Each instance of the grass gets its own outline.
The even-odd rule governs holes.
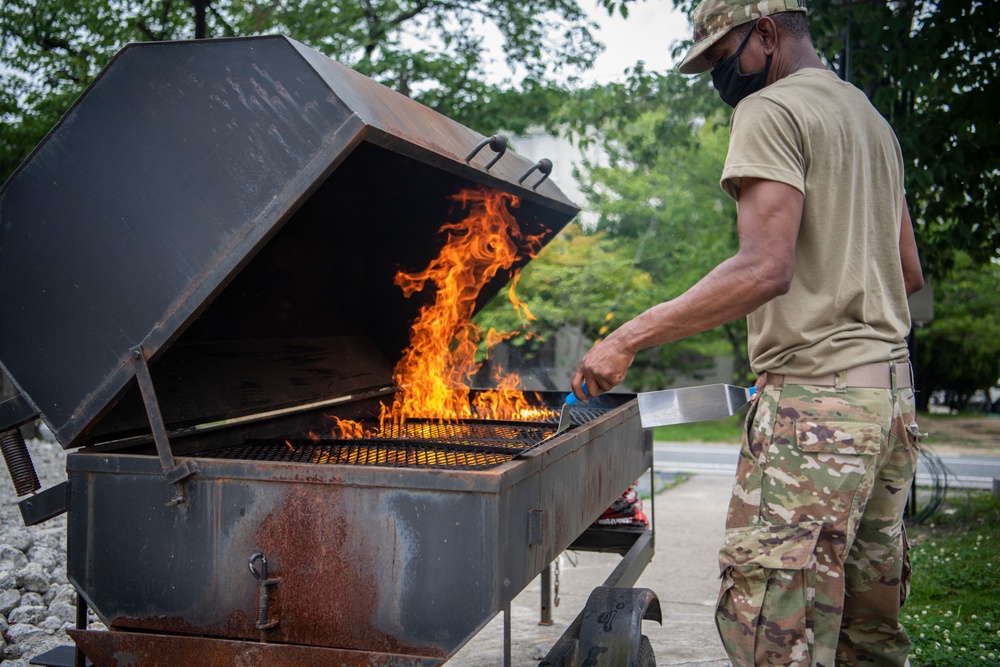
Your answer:
[[[702,442],[740,444],[745,412],[741,412],[728,418],[687,424],[657,427],[654,431],[654,440],[669,442]]]
[[[910,596],[903,608],[900,619],[912,641],[910,660],[913,667],[957,667],[1000,664],[1000,524],[1000,500],[989,493],[977,493],[967,498],[956,494],[946,505],[943,512],[933,524],[909,527],[913,573]]]

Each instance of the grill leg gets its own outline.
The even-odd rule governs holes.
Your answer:
[[[77,590],[76,623],[76,630],[87,630],[87,615],[88,607],[86,602]],[[85,667],[87,664],[87,660],[81,648],[75,645],[74,658],[74,667]]]
[[[509,579],[505,579],[503,583],[504,587],[504,652],[503,663],[504,667],[511,667],[511,611],[510,588],[510,583]]]
[[[551,581],[552,565],[550,562],[541,572],[541,607],[540,611],[541,615],[539,625],[544,626],[549,626],[553,625],[552,612],[551,606],[552,600],[552,588]]]

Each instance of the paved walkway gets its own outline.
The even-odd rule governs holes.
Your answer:
[[[657,552],[635,586],[653,589],[659,597],[664,615],[663,627],[646,621],[643,632],[650,638],[659,667],[725,667],[729,665],[715,629],[713,613],[718,587],[717,553],[722,541],[725,513],[732,482],[730,477],[700,475],[656,496],[654,504]],[[619,556],[587,553],[563,555],[559,576],[560,605],[553,610],[553,626],[539,626],[540,583],[537,579],[512,602],[512,667],[534,667],[582,608],[594,587],[601,585],[619,560]],[[503,617],[501,613],[447,663],[448,667],[500,667],[503,663]]]

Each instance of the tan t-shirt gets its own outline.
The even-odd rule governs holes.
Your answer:
[[[789,184],[804,193],[804,208],[795,253],[795,272],[789,292],[766,303],[748,316],[748,347],[752,371],[802,375],[821,375],[872,362],[904,358],[910,321],[898,245],[904,193],[902,155],[893,131],[860,90],[842,81],[831,71],[811,68],[797,71],[743,100],[732,114],[730,147],[721,181],[722,188],[737,201],[742,177],[762,178]]]

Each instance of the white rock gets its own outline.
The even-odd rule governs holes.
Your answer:
[[[47,547],[37,546],[33,546],[27,553],[28,558],[31,562],[35,562],[41,565],[46,571],[50,571],[62,564],[58,555],[54,550]]]
[[[16,527],[4,533],[4,542],[8,545],[26,554],[35,542],[32,534],[27,528],[21,527]]]
[[[10,625],[6,633],[10,645],[20,644],[33,636],[44,634],[40,629],[33,625],[25,623],[15,623]],[[20,653],[15,657],[20,657]]]
[[[25,567],[28,563],[28,558],[23,552],[9,545],[0,546],[0,568],[19,570]]]
[[[0,590],[0,615],[5,616],[19,605],[22,597],[19,591],[16,589],[10,589]]]
[[[42,596],[35,592],[25,592],[23,595],[19,606],[46,606],[43,596]]]
[[[75,588],[71,585],[67,584],[57,584],[52,586],[50,591],[55,593],[54,597],[49,602],[62,601],[68,603],[71,605],[75,605],[77,601],[77,596]]]
[[[19,624],[28,624],[37,625],[42,621],[49,616],[48,608],[41,606],[26,606],[22,605],[10,612],[8,616],[8,620],[12,627]]]
[[[62,629],[64,621],[60,618],[51,614],[38,624],[39,629],[40,628],[50,635],[54,634]]]
[[[37,633],[29,636],[14,647],[18,657],[29,659],[54,647],[58,643],[53,641],[53,638],[45,632],[36,628]]]
[[[4,569],[0,568],[0,589],[16,589],[18,586],[16,575],[13,569]]]
[[[76,607],[60,599],[58,599],[53,602],[49,608],[49,613],[65,622],[71,623],[75,623],[76,615]]]
[[[20,587],[26,590],[41,593],[45,593],[49,587],[49,582],[43,567],[37,563],[29,563],[25,566],[17,571],[18,580]]]

